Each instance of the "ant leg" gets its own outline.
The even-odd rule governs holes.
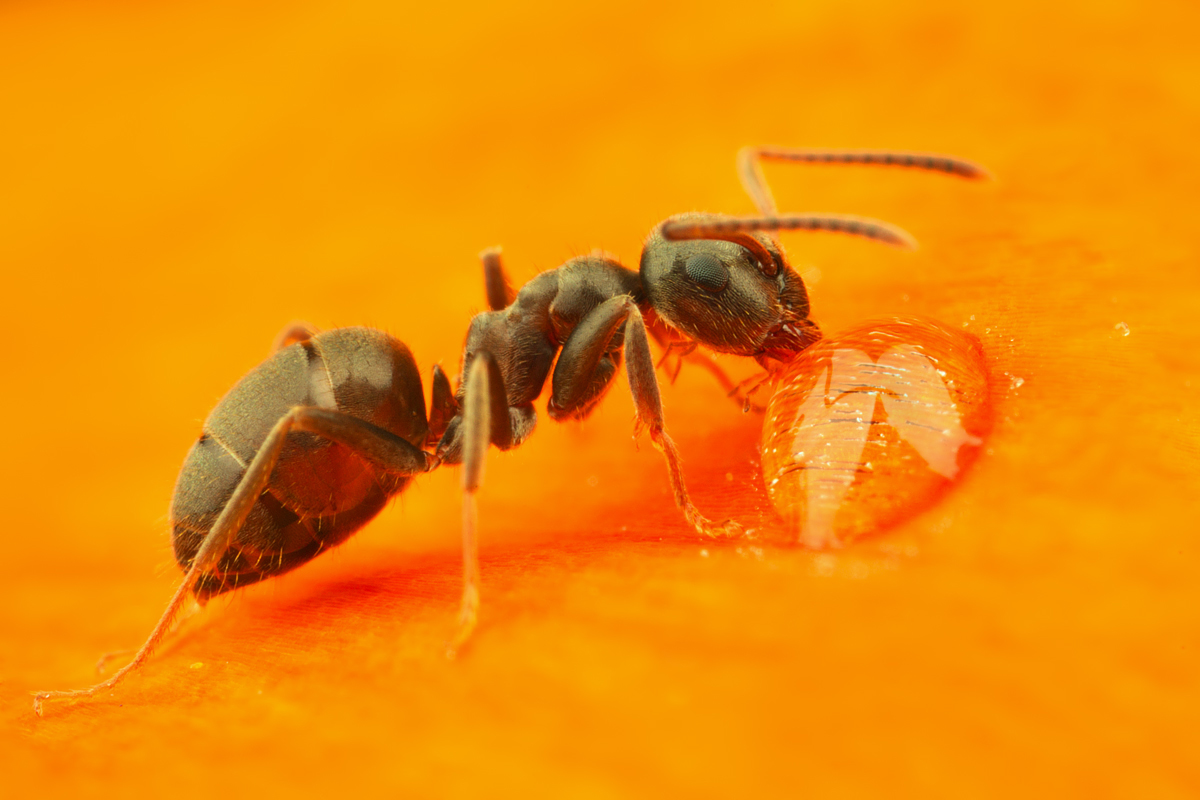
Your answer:
[[[502,450],[508,450],[520,444],[528,438],[536,426],[537,416],[531,402],[509,407],[503,377],[494,356],[482,350],[475,354],[485,356],[484,364],[489,378],[488,386],[490,427],[490,442]],[[455,406],[459,413],[449,421],[436,449],[436,456],[441,464],[451,465],[463,463],[465,456],[465,415],[462,410],[465,406],[465,388],[463,407]],[[464,375],[468,375],[474,363],[474,355],[464,368]],[[468,384],[465,380],[460,389]]]
[[[290,345],[310,339],[319,332],[317,328],[304,321],[295,320],[287,324],[277,335],[273,341],[271,348],[272,354]]]
[[[426,447],[432,447],[437,444],[445,432],[450,423],[459,413],[459,407],[447,376],[440,366],[436,364],[432,367],[431,398],[429,417],[429,432],[426,443]]]
[[[215,568],[246,520],[268,483],[288,434],[294,430],[307,431],[347,446],[360,455],[385,469],[399,474],[412,475],[427,471],[437,465],[436,459],[400,437],[343,412],[307,407],[295,407],[280,419],[272,428],[212,527],[204,538],[181,583],[148,638],[131,661],[102,683],[81,690],[36,692],[33,706],[40,717],[45,700],[52,699],[93,696],[97,692],[112,688],[147,659],[171,628],[174,621],[200,577]]]
[[[737,154],[737,169],[740,181],[761,215],[776,215],[777,208],[761,168],[762,159],[808,163],[877,165],[894,166],[942,172],[970,179],[980,179],[990,177],[986,169],[967,160],[937,154],[890,151],[805,149],[759,146],[742,148]]]
[[[699,533],[712,537],[741,535],[744,531],[740,525],[730,519],[717,525],[699,513],[691,501],[684,483],[679,453],[666,431],[660,395],[647,339],[646,329],[636,305],[629,301],[628,320],[625,324],[625,347],[627,362],[627,375],[637,410],[637,427],[634,435],[643,427],[647,428],[654,444],[663,454],[666,460],[676,503],[688,521]]]
[[[549,409],[553,418],[585,416],[603,393],[615,371],[611,358],[611,344],[622,332],[628,379],[637,409],[637,425],[634,435],[644,427],[648,429],[652,440],[665,457],[676,502],[687,520],[698,532],[711,537],[741,535],[743,529],[733,521],[715,524],[699,513],[691,501],[684,483],[679,453],[666,431],[654,363],[649,348],[646,327],[635,302],[626,294],[605,301],[585,316],[564,344],[554,371]]]
[[[97,661],[95,668],[96,674],[103,675],[108,665],[112,660],[137,653],[137,648],[124,648],[103,653]],[[176,637],[185,623],[190,619],[202,608],[199,603],[193,602],[190,608],[179,617],[165,636]]]
[[[592,411],[609,387],[620,363],[623,338],[621,328],[633,303],[629,296],[621,295],[604,301],[581,319],[564,343],[553,372],[551,396],[547,406],[548,416],[557,421],[568,419],[582,420]]]
[[[675,338],[675,334],[651,310],[643,319],[647,331],[664,353],[655,368],[662,368],[674,354],[678,359],[673,369],[667,366],[673,384],[685,361],[701,367],[710,373],[729,397],[742,408],[744,399],[739,396],[739,386],[712,357],[698,349],[698,343],[690,340]]]
[[[478,520],[476,494],[482,482],[488,445],[494,440],[493,422],[503,418],[502,427],[509,419],[509,410],[498,367],[490,354],[482,351],[477,353],[470,366],[463,406],[461,433],[463,507],[462,511],[464,584],[457,631],[447,647],[447,657],[455,658],[470,637],[477,623],[480,600],[480,577],[477,534]],[[511,429],[507,438],[511,439]]]
[[[479,255],[483,266],[486,298],[490,310],[502,310],[511,305],[515,298],[515,293],[503,267],[500,247],[494,247],[483,250]]]
[[[740,382],[729,391],[728,396],[740,404],[743,412],[748,414],[751,410],[757,413],[764,413],[767,407],[753,403],[753,396],[769,384],[772,376],[768,370],[750,376]]]

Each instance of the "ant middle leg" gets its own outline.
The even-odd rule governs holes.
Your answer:
[[[295,407],[281,418],[272,428],[193,557],[183,580],[147,639],[132,660],[103,682],[83,690],[35,692],[34,711],[41,716],[45,700],[93,696],[97,692],[113,688],[148,658],[172,628],[174,622],[200,578],[213,570],[232,543],[268,484],[287,437],[293,431],[306,431],[345,445],[367,460],[390,472],[406,475],[416,475],[437,466],[437,459],[388,431],[340,411],[307,407]]]
[[[623,295],[609,299],[592,310],[579,324],[563,346],[552,380],[551,416],[557,418],[586,416],[599,400],[612,378],[619,360],[619,349],[623,349],[627,364],[627,375],[637,411],[637,431],[646,428],[654,444],[663,454],[666,460],[675,501],[689,523],[700,533],[711,537],[740,535],[744,530],[735,522],[714,523],[700,513],[692,503],[685,484],[678,450],[666,432],[660,395],[646,329],[636,304],[631,297]]]
[[[482,483],[487,450],[491,443],[511,445],[514,435],[502,377],[496,362],[489,352],[481,351],[475,355],[468,371],[461,420],[455,439],[461,443],[459,451],[463,468],[461,482],[463,493],[462,523],[464,582],[457,631],[447,646],[446,657],[455,658],[469,639],[477,624],[480,601],[480,573],[478,557],[478,513],[476,495]]]

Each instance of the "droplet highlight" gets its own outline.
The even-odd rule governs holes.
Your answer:
[[[779,373],[767,411],[763,437],[763,472],[771,502],[800,542],[815,549],[836,546],[900,522],[933,504],[978,456],[993,420],[987,368],[978,339],[968,333],[925,320],[899,318],[862,324],[810,346]]]

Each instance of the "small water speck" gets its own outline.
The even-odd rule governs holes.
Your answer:
[[[1023,378],[1016,376],[1011,376],[1010,385],[1011,389],[1014,390],[1019,389],[1026,382]]]
[[[708,558],[709,556],[709,552],[705,549],[701,549],[700,552],[700,556],[703,558]]]
[[[190,665],[190,669],[196,670],[204,667],[204,662],[195,662]]]
[[[1128,325],[1123,321],[1117,323],[1114,327],[1115,330],[1119,332],[1124,336],[1130,336],[1130,329]]]

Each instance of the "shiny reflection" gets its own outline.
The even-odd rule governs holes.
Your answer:
[[[986,368],[977,342],[971,335],[926,321],[899,319],[859,326],[809,348],[782,372],[768,410],[763,441],[763,468],[770,498],[801,542],[810,547],[833,546],[902,520],[932,503],[977,455],[992,422]]]

